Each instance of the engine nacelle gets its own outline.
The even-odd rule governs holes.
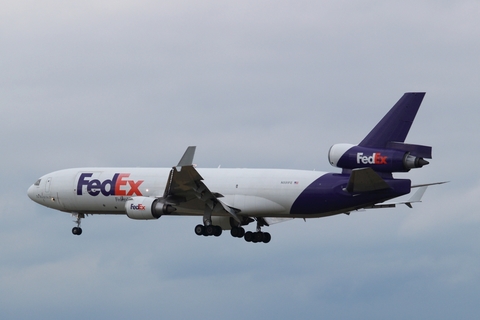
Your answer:
[[[381,149],[361,147],[349,144],[336,144],[331,147],[328,155],[329,161],[332,166],[339,167],[343,169],[351,169],[369,167],[378,172],[407,172],[413,168],[419,168],[430,163],[421,157],[414,156],[407,151],[390,149]]]
[[[176,209],[170,205],[163,202],[161,198],[145,197],[133,197],[125,202],[126,213],[129,218],[139,220],[143,220],[158,219],[161,215],[173,213]]]

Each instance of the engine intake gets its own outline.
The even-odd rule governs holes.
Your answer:
[[[148,220],[161,218],[160,217],[165,214],[170,214],[177,210],[169,204],[164,203],[162,198],[144,197],[133,197],[126,201],[125,206],[127,216],[132,219],[141,220]]]
[[[430,163],[421,157],[416,156],[407,151],[402,150],[369,148],[348,144],[335,144],[330,148],[328,156],[330,165],[344,169],[351,169],[369,167],[378,172],[407,172],[414,168],[420,168]]]

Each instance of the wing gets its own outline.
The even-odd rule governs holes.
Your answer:
[[[193,166],[193,159],[196,148],[195,146],[189,146],[176,167],[172,168],[166,185],[163,197],[167,203],[190,210],[223,210],[234,218],[237,222],[241,221],[237,214],[240,210],[227,205],[218,198],[224,197],[218,193],[212,193],[203,182],[203,178]]]

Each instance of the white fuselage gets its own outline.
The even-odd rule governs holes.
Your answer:
[[[125,203],[131,196],[159,197],[163,196],[171,168],[77,168],[57,171],[44,176],[28,189],[28,194],[31,199],[38,203],[51,208],[67,212],[93,214],[126,214]],[[316,180],[325,174],[324,172],[280,169],[219,169],[197,169],[206,184],[212,192],[220,194],[222,201],[232,207],[240,209],[242,214],[252,216],[285,217],[289,215],[292,204],[305,189]],[[203,215],[203,210],[191,209],[187,206],[178,210],[173,214],[184,215]]]

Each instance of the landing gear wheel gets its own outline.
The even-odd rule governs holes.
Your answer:
[[[255,232],[254,234],[253,232],[253,237],[252,242],[256,243],[264,241],[263,240],[263,233],[261,232]]]
[[[269,243],[271,239],[271,237],[270,233],[266,232],[264,233],[263,234],[263,243]]]
[[[243,227],[239,227],[240,231],[239,235],[237,236],[240,238],[242,238],[245,234],[245,229]]]
[[[81,235],[82,233],[82,229],[79,227],[76,227],[72,228],[72,233],[75,235]]]
[[[261,218],[256,218],[254,219],[258,222],[257,223],[256,231],[254,232],[249,231],[244,233],[244,234],[244,237],[245,241],[249,242],[258,243],[268,243],[271,241],[271,237],[270,233],[266,232],[262,232],[261,229],[262,226],[269,226],[269,224],[264,220],[266,219],[259,217]],[[241,227],[236,227],[232,224],[231,223],[232,227],[232,231],[231,229],[232,236],[238,236],[239,232],[238,228],[239,229],[242,229],[243,231],[245,230]]]
[[[199,225],[196,226],[194,230],[197,235],[199,236],[204,235],[205,229],[205,227],[204,226],[199,224]]]
[[[271,237],[270,233],[266,232],[260,232],[262,231],[253,232],[249,231],[245,233],[244,237],[245,241],[250,242],[257,243],[261,243],[261,242],[265,243],[269,243],[271,241]]]
[[[222,233],[222,228],[219,226],[214,226],[214,236],[217,237],[221,235]]]
[[[234,237],[241,238],[245,235],[245,229],[242,227],[232,227],[231,231],[231,235]]]
[[[209,236],[214,235],[215,231],[215,226],[211,225],[209,225],[205,227],[205,233]]]

